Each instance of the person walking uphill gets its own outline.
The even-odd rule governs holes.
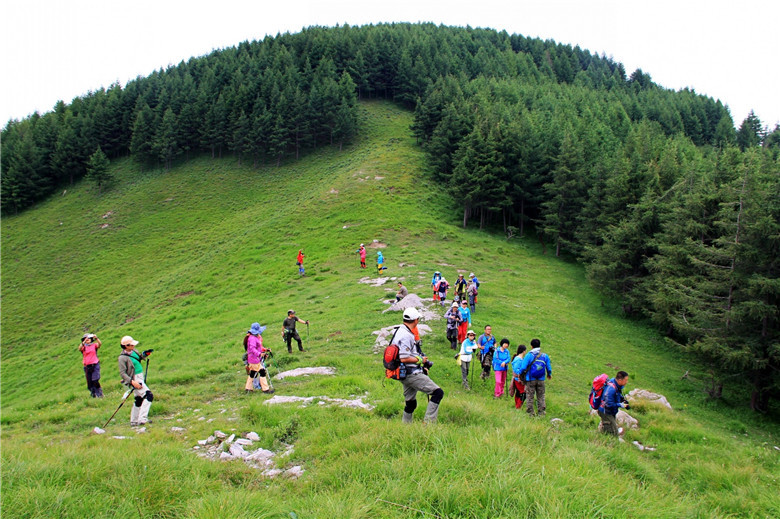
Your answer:
[[[135,348],[139,342],[130,336],[124,336],[121,340],[122,352],[118,358],[119,370],[123,385],[132,386],[135,398],[134,405],[131,410],[130,425],[137,426],[149,423],[148,415],[153,399],[153,394],[146,384],[141,361],[148,358],[153,350],[146,350],[139,353]]]
[[[292,349],[291,345],[292,339],[295,339],[298,345],[299,351],[304,352],[301,339],[296,329],[296,323],[299,322],[309,324],[308,320],[303,320],[297,317],[294,310],[289,310],[287,314],[289,316],[283,321],[282,334],[283,340],[286,342],[288,353],[292,353]]]
[[[459,301],[467,301],[467,283],[464,278],[464,274],[459,274],[454,286],[455,295],[454,298]]]
[[[618,426],[616,417],[620,408],[630,409],[629,405],[626,401],[622,393],[623,389],[627,383],[629,376],[627,372],[623,371],[619,371],[613,379],[608,380],[604,387],[601,404],[598,413],[601,420],[602,430],[603,434],[609,434],[619,436],[622,431]]]
[[[414,411],[417,405],[416,395],[420,391],[430,396],[424,418],[425,422],[436,422],[440,403],[444,395],[443,390],[425,373],[425,369],[432,365],[425,356],[419,355],[415,344],[415,337],[412,331],[418,324],[420,316],[419,312],[413,307],[405,310],[403,314],[403,325],[398,328],[393,341],[399,347],[399,358],[407,375],[402,380],[405,404],[402,417],[402,423],[412,423]]]
[[[366,268],[366,251],[365,247],[363,243],[361,243],[359,248],[356,252],[358,253],[360,258],[361,268]]]
[[[435,271],[432,278],[431,282],[431,286],[433,291],[433,301],[435,302],[439,301],[438,292],[438,284],[442,277],[440,271]]]
[[[550,358],[546,353],[541,352],[541,347],[539,339],[532,339],[531,344],[532,350],[524,357],[521,366],[521,378],[525,378],[526,394],[526,410],[530,416],[534,416],[534,399],[536,399],[536,408],[538,416],[544,416],[546,408],[545,393],[545,382],[546,378],[552,378],[552,372]]]
[[[500,342],[500,346],[496,351],[493,358],[492,365],[495,377],[495,381],[494,398],[499,398],[503,396],[506,385],[507,375],[508,370],[511,369],[511,354],[508,349],[510,341],[506,338],[503,338]]]
[[[96,335],[87,333],[83,335],[79,350],[83,356],[83,366],[87,383],[87,387],[93,398],[103,398],[103,393],[100,383],[100,365],[97,353],[102,344]]]
[[[259,323],[253,323],[250,328],[249,335],[247,342],[247,351],[248,373],[245,388],[246,393],[253,392],[255,379],[259,378],[260,389],[265,393],[273,393],[266,378],[267,372],[263,364],[263,360],[268,351],[263,345],[262,339],[261,335],[267,326],[260,326]]]

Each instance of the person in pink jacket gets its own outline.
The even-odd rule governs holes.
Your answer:
[[[366,268],[366,250],[364,244],[361,243],[360,248],[356,251],[360,256],[361,268]]]
[[[249,331],[249,337],[247,341],[247,359],[249,371],[245,387],[245,392],[249,393],[255,390],[255,379],[259,379],[260,389],[265,393],[272,393],[275,391],[270,388],[267,378],[267,372],[264,365],[264,358],[270,350],[264,348],[261,335],[266,328],[265,326],[260,326],[259,323],[253,323]]]

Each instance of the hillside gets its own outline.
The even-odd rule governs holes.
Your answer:
[[[687,371],[700,380],[706,376],[692,358],[668,349],[653,330],[615,315],[587,285],[582,267],[543,254],[536,240],[510,240],[459,226],[461,216],[432,178],[429,167],[410,130],[412,114],[385,102],[359,104],[360,136],[342,151],[323,148],[294,163],[256,169],[228,158],[201,157],[167,171],[141,171],[127,159],[113,163],[118,187],[100,196],[85,182],[19,216],[2,219],[2,512],[9,517],[626,517],[778,517],[779,438],[776,424],[729,405],[733,392],[721,402],[707,402],[700,384],[680,377]],[[546,419],[530,419],[505,400],[493,400],[490,383],[467,393],[460,389],[460,375],[444,339],[443,321],[432,320],[433,335],[425,338],[425,349],[434,362],[432,376],[446,391],[437,426],[414,425],[401,427],[402,392],[397,382],[384,382],[372,332],[401,321],[399,314],[385,311],[386,287],[358,283],[373,270],[360,271],[355,248],[375,240],[386,244],[387,275],[403,279],[411,291],[427,298],[430,275],[437,268],[452,280],[458,269],[477,273],[482,282],[474,329],[490,323],[499,337],[508,336],[514,345],[539,337],[554,363]],[[253,320],[269,326],[263,338],[277,353],[272,371],[332,365],[337,375],[275,380],[276,395],[362,399],[372,410],[322,405],[266,405],[267,395],[244,395],[241,337]],[[598,435],[585,403],[591,378],[616,366],[631,373],[629,389],[640,387],[666,395],[675,410],[635,405],[640,430],[627,432],[625,445]],[[153,349],[148,381],[155,394],[149,431],[140,435],[128,426],[128,403],[103,435],[90,434],[114,412],[122,393],[116,370],[119,338],[127,333]],[[192,448],[217,430],[240,435],[256,430],[261,447],[278,452],[289,442],[295,449],[278,461],[279,467],[301,466],[305,473],[298,479],[270,478],[239,461],[217,462],[199,457]],[[96,332],[104,342],[100,353],[106,399],[89,399],[76,346],[84,330]],[[307,353],[286,355],[278,334],[289,307],[311,321],[310,334],[302,327]],[[299,278],[294,262],[298,248],[306,250],[306,277]],[[630,442],[656,447],[656,452],[639,452]]]

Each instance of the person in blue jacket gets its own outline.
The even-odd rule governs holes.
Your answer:
[[[529,415],[534,416],[534,401],[536,398],[536,414],[539,416],[544,416],[546,411],[545,390],[545,382],[547,378],[552,378],[552,371],[550,357],[545,353],[541,352],[541,345],[540,340],[535,338],[530,342],[532,350],[524,356],[521,371],[525,371],[526,389],[526,410]]]
[[[511,352],[508,350],[510,342],[507,338],[503,338],[500,342],[499,348],[495,352],[492,362],[492,366],[494,371],[495,379],[494,398],[499,398],[503,396],[506,384],[508,370],[511,370]]]
[[[377,267],[378,275],[381,275],[383,270],[387,270],[387,267],[384,267],[384,259],[383,255],[381,251],[377,251]]]
[[[607,381],[604,387],[601,405],[598,411],[602,427],[601,429],[604,434],[609,434],[617,436],[622,432],[617,423],[616,417],[620,408],[630,409],[629,405],[625,399],[622,392],[628,381],[629,376],[627,372],[623,371],[619,371],[614,378]]]

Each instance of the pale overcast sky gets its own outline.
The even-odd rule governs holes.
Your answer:
[[[777,0],[512,0],[431,1],[313,0],[270,1],[266,0],[135,0],[131,3],[100,0],[6,0],[1,8],[2,78],[0,85],[0,125],[12,118],[24,118],[35,111],[48,112],[59,99],[69,103],[73,98],[119,81],[122,85],[139,75],[145,76],[156,69],[212,51],[283,32],[297,32],[308,26],[359,25],[384,22],[432,22],[445,25],[483,27],[576,45],[622,62],[629,74],[639,67],[657,83],[673,90],[688,87],[728,104],[737,127],[752,108],[765,126],[780,122],[780,61],[778,57],[778,31],[780,4]]]

